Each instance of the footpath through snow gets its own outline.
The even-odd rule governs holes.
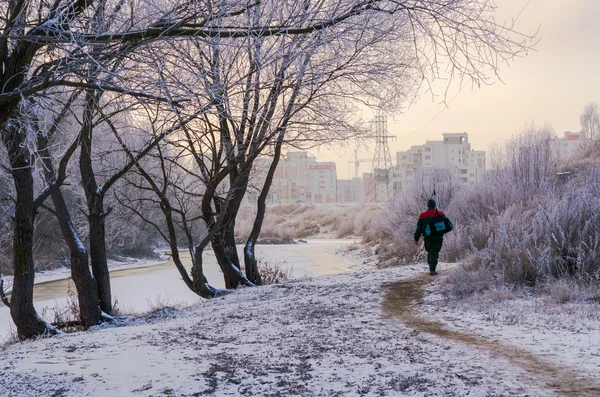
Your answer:
[[[600,345],[597,327],[587,341],[563,341],[586,358],[585,362],[576,361],[578,355],[554,356],[529,346],[523,339],[513,346],[510,342],[524,331],[517,325],[501,334],[493,334],[494,323],[477,322],[470,330],[462,323],[457,325],[443,306],[443,301],[425,302],[421,291],[431,279],[422,277],[425,265],[322,277],[257,288],[244,288],[221,298],[204,301],[184,311],[167,308],[140,319],[123,318],[119,327],[98,328],[90,331],[10,345],[0,351],[0,395],[13,397],[30,396],[346,396],[600,396],[600,355],[592,354]],[[521,351],[520,360],[506,351]],[[554,333],[551,328],[537,330],[542,334]],[[548,338],[547,343],[563,343],[560,339]]]

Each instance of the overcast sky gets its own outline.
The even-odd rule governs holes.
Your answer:
[[[394,115],[394,120],[388,120],[389,133],[397,136],[397,140],[390,143],[393,160],[397,151],[406,150],[412,145],[422,144],[427,140],[439,140],[443,132],[467,132],[473,149],[487,150],[490,144],[503,141],[532,121],[539,124],[550,123],[559,136],[566,130],[576,131],[580,129],[579,118],[585,104],[589,102],[600,103],[600,0],[531,0],[524,10],[528,0],[498,0],[497,21],[510,20],[523,11],[517,22],[516,30],[525,33],[533,33],[539,28],[540,43],[526,57],[515,61],[509,66],[502,66],[499,74],[503,81],[472,90],[470,86],[462,90],[446,110],[435,117],[445,106],[426,93],[403,114]],[[348,178],[349,161],[353,156],[353,147],[348,147],[344,151],[315,153],[320,161],[337,161],[338,179]],[[359,158],[372,158],[373,146],[360,153]],[[363,163],[360,168],[360,172],[370,172],[371,163]],[[459,90],[456,86],[449,99]]]

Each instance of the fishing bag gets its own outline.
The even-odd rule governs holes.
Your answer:
[[[431,219],[427,224],[424,231],[424,235],[428,237],[431,236],[438,236],[443,235],[453,230],[454,226],[452,222],[444,215],[440,215],[436,209],[436,216]]]

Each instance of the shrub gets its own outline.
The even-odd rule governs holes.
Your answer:
[[[474,186],[461,185],[458,190],[452,191],[452,179],[434,181],[437,187],[442,186],[446,196],[441,199],[442,206],[457,228],[445,237],[442,260],[464,260],[464,265],[448,279],[448,292],[458,296],[464,296],[490,288],[500,288],[504,285],[528,286],[549,285],[558,280],[571,280],[564,284],[556,284],[551,291],[556,301],[569,301],[576,290],[572,280],[596,285],[600,284],[600,166],[595,162],[578,162],[584,165],[565,174],[555,175],[554,154],[551,150],[549,129],[532,126],[522,134],[514,138],[501,150],[496,169],[488,172],[484,181]],[[432,182],[417,178],[417,182],[388,208],[386,220],[381,229],[395,237],[398,242],[407,241],[417,217],[427,198],[425,192],[433,190]],[[410,246],[400,243],[396,247],[396,256],[411,254]]]
[[[84,329],[79,322],[80,314],[80,310],[76,292],[72,283],[69,283],[67,291],[67,301],[63,304],[57,305],[54,307],[44,307],[41,312],[42,317],[49,317],[47,312],[52,312],[52,318],[51,323],[62,331],[65,332],[78,331]]]
[[[262,260],[258,260],[257,263],[259,271],[261,275],[263,285],[274,284],[291,280],[293,272],[293,266],[284,261],[282,262],[271,262]]]
[[[493,277],[484,267],[468,265],[459,267],[456,271],[452,272],[442,280],[442,285],[445,293],[458,298],[463,298],[482,291],[489,289],[493,282]]]

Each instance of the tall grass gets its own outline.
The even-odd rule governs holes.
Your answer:
[[[331,204],[321,205],[299,204],[290,204],[288,205],[274,205],[267,208],[266,216],[262,228],[260,238],[296,239],[322,235],[335,238],[342,238],[363,236],[369,231],[374,229],[373,224],[379,209],[375,207],[360,205],[337,205]],[[242,207],[236,221],[236,240],[244,243],[252,228],[256,211],[254,206],[247,205]]]
[[[260,272],[263,285],[274,284],[291,280],[293,277],[293,266],[284,261],[282,262],[271,262],[262,260],[258,260],[258,267]]]

